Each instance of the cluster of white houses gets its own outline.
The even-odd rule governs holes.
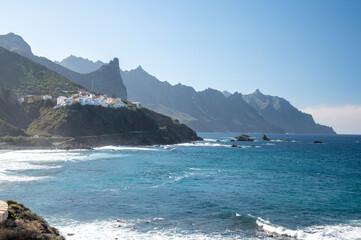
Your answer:
[[[104,94],[99,95],[84,91],[79,91],[79,94],[74,94],[69,97],[61,96],[57,98],[57,103],[55,108],[59,108],[65,106],[69,106],[73,104],[78,103],[82,105],[89,105],[100,106],[108,108],[118,108],[125,107],[130,106],[128,107],[138,108],[142,107],[140,102],[131,102],[125,103],[121,98],[117,98],[109,97],[108,95]],[[40,100],[49,100],[47,99],[53,100],[52,96],[46,95],[27,95],[18,99],[20,103],[26,102],[24,103],[29,103]]]
[[[75,103],[78,103],[82,105],[92,105],[105,107],[114,108],[126,107],[127,105],[123,102],[121,98],[112,98],[105,94],[101,95],[98,95],[92,94],[88,92],[80,92],[77,94],[73,94],[73,95],[69,97],[61,96],[57,98],[57,108],[64,106],[69,106]]]

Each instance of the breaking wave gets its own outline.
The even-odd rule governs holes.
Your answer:
[[[270,221],[261,218],[257,218],[256,222],[259,227],[264,231],[270,233],[293,238],[307,240],[361,240],[361,221],[352,221],[348,224],[326,225],[317,226],[317,225],[295,230],[290,229],[277,225],[270,223]]]

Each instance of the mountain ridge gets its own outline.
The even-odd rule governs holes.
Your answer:
[[[105,63],[99,60],[95,62],[86,58],[78,57],[74,55],[71,55],[61,61],[53,61],[56,63],[73,71],[76,72],[83,74],[89,73],[95,71],[105,64]]]
[[[192,87],[180,84],[172,85],[166,81],[162,82],[139,67],[133,70],[121,72],[123,78],[128,90],[129,99],[140,101],[145,106],[153,110],[177,119],[181,122],[186,124],[197,131],[219,131],[234,132],[238,131],[251,132],[274,132],[283,133],[282,129],[273,125],[268,123],[257,114],[254,109],[247,105],[237,92],[233,98],[226,98],[220,91],[209,88],[203,91],[198,92]]]
[[[109,95],[115,95],[116,97],[120,97],[125,100],[127,99],[127,92],[119,71],[119,62],[117,59],[116,61],[118,64],[118,68],[103,68],[103,70],[96,73],[92,72],[87,74],[82,74],[73,71],[67,68],[55,63],[48,59],[44,57],[40,57],[33,54],[29,45],[24,41],[22,37],[12,33],[4,35],[0,35],[0,45],[9,50],[17,53],[31,60],[40,64],[57,73],[62,75],[76,83],[81,84],[84,88],[92,89],[97,92],[101,93],[105,93]],[[99,80],[99,81],[108,83],[111,82],[112,86],[101,84],[94,84],[94,80]],[[114,58],[111,62],[116,60]],[[30,49],[27,48],[28,45]]]
[[[335,134],[335,131],[330,127],[321,125],[316,123],[313,118],[312,115],[302,112],[293,106],[292,106],[290,102],[283,98],[276,96],[264,95],[259,89],[255,89],[257,90],[251,94],[243,95],[244,100],[249,104],[265,119],[270,122],[274,124],[280,124],[287,133],[305,133],[328,134]]]

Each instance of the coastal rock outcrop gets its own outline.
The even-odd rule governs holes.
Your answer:
[[[106,108],[98,106],[74,104],[73,105],[56,109],[50,107],[48,108],[44,107],[40,109],[40,116],[29,125],[28,132],[34,135],[41,134],[47,136],[54,136],[69,137],[75,139],[74,143],[88,146],[121,145],[142,145],[171,144],[201,140],[194,131],[185,125],[172,120],[171,118],[144,108],[136,109],[121,108],[115,109]]]
[[[271,139],[269,139],[264,133],[262,136],[262,141],[271,141]]]
[[[315,141],[312,143],[317,144],[322,144],[324,142],[320,141]]]
[[[231,145],[232,148],[244,148],[241,146],[235,145]]]
[[[9,208],[9,217],[4,223],[0,224],[0,240],[65,240],[64,236],[61,236],[56,228],[52,227],[41,217],[34,213],[29,209],[23,205],[11,200],[7,201]]]
[[[248,141],[252,142],[255,140],[249,136],[245,134],[243,134],[240,136],[235,137],[237,141]]]

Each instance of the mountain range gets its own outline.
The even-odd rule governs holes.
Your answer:
[[[276,96],[267,96],[256,90],[253,94],[243,95],[237,92],[231,93],[226,91],[222,92],[214,89],[207,89],[203,91],[197,91],[191,87],[180,84],[174,85],[159,80],[145,71],[141,66],[129,71],[123,71],[119,69],[118,59],[114,59],[108,64],[98,61],[94,62],[80,57],[72,56],[55,63],[45,58],[32,55],[30,46],[19,36],[12,33],[0,36],[0,45],[29,58],[89,89],[129,99],[131,101],[140,101],[142,105],[152,110],[177,119],[182,123],[186,124],[197,131],[216,132],[246,132],[293,133],[335,134],[332,128],[315,123],[311,115],[301,112],[286,100]]]
[[[0,35],[0,46],[1,46],[13,52],[15,52],[31,60],[40,64],[57,73],[62,75],[71,80],[75,83],[79,84],[88,89],[93,90],[99,93],[105,93],[112,96],[120,97],[125,100],[127,99],[127,95],[126,88],[121,77],[119,69],[119,62],[117,58],[115,58],[107,64],[102,66],[95,71],[85,74],[78,73],[71,70],[48,59],[44,57],[40,57],[33,54],[29,45],[24,41],[22,37],[12,33],[4,35]]]
[[[98,69],[102,66],[106,64],[102,62],[98,60],[99,61],[94,62],[88,59],[86,59],[72,55],[68,57],[59,62],[60,61],[54,61],[55,63],[63,66],[64,67],[76,72],[84,74],[92,72]]]

